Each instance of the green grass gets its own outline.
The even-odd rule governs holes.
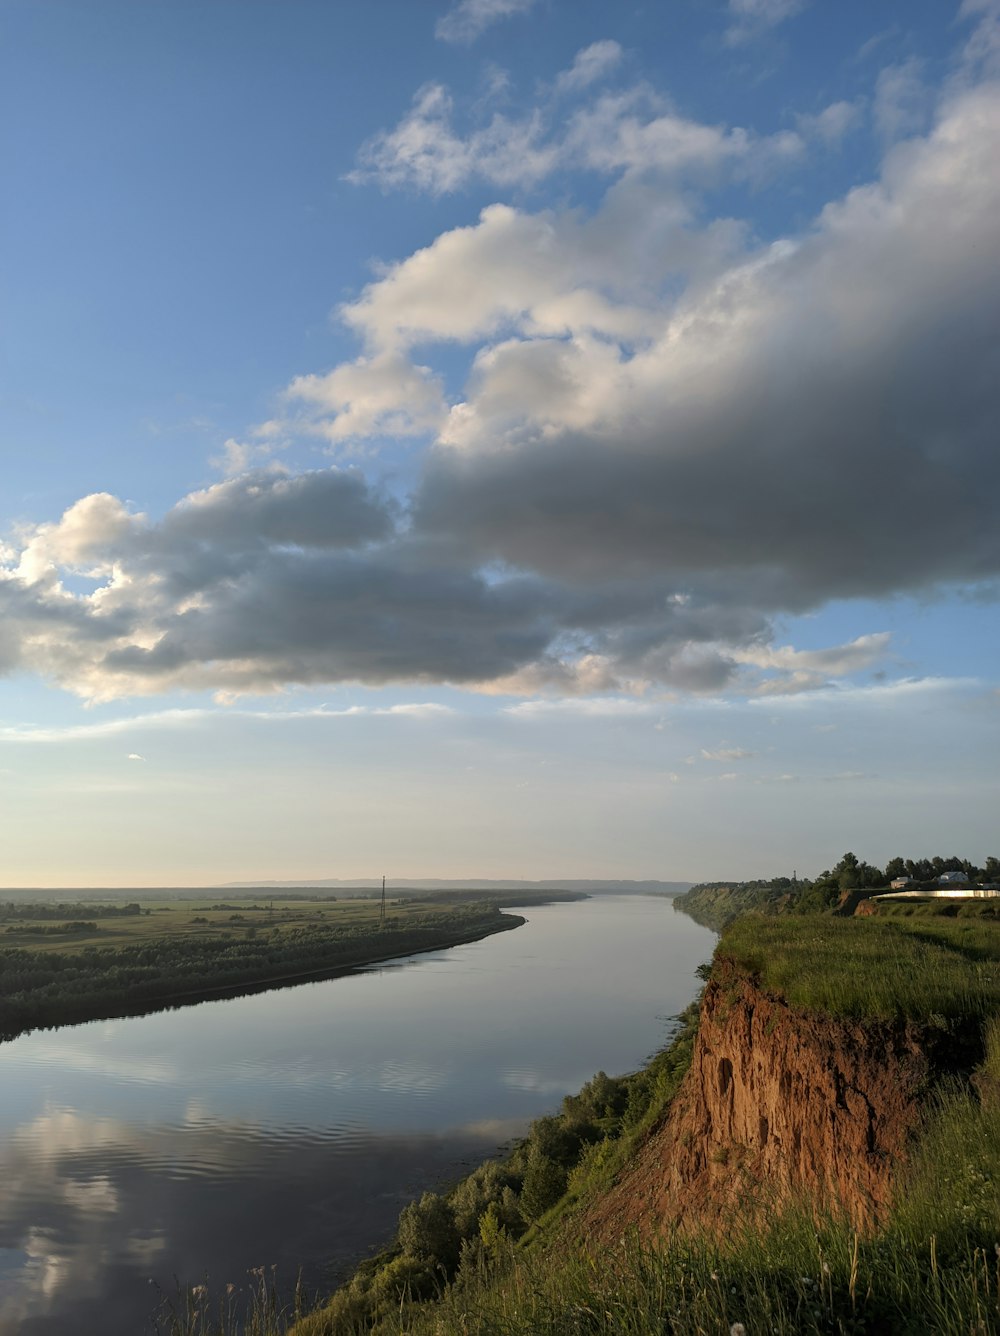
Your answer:
[[[984,1017],[1000,1010],[1000,925],[987,919],[954,919],[941,917],[842,919],[823,917],[777,918],[749,915],[729,926],[720,943],[717,956],[758,979],[765,990],[783,996],[794,1007],[836,1016],[887,1020],[901,1018],[924,1022],[933,1018]]]

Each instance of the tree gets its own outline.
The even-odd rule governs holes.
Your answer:
[[[859,885],[861,881],[859,859],[851,852],[847,852],[833,869],[833,875],[842,891],[852,889]]]
[[[441,1266],[450,1274],[457,1263],[459,1254],[459,1238],[452,1209],[444,1198],[435,1193],[425,1192],[419,1201],[412,1202],[405,1207],[399,1218],[398,1237],[404,1253],[427,1262]]]
[[[566,1169],[541,1152],[533,1150],[528,1161],[521,1192],[521,1202],[524,1213],[531,1220],[537,1220],[559,1200],[566,1190],[567,1174]]]

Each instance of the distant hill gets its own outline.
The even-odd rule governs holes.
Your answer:
[[[516,879],[490,879],[388,878],[387,887],[395,895],[408,891],[427,890],[564,890],[595,894],[619,893],[677,895],[688,891],[693,883],[681,881],[566,879],[532,881]],[[282,881],[272,880],[228,882],[217,889],[254,888],[286,889],[290,888],[368,891],[381,888],[381,878],[339,879],[325,879]]]

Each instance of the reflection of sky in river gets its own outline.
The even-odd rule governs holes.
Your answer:
[[[281,1274],[293,1278],[301,1262],[313,1283],[321,1283],[325,1265],[341,1266],[389,1233],[401,1204],[417,1192],[459,1175],[603,1067],[614,1072],[634,1067],[665,1037],[665,1018],[685,1005],[694,992],[693,968],[710,953],[712,936],[658,900],[635,897],[531,909],[529,927],[346,978],[123,1020],[100,1022],[31,1035],[0,1047],[0,1184],[0,1333],[59,1333],[100,1330],[109,1336],[141,1330],[156,1300],[149,1276],[169,1287],[174,1273],[187,1282],[240,1280],[250,1266],[277,1263]]]

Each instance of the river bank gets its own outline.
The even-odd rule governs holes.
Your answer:
[[[444,1198],[427,1194],[403,1212],[394,1247],[366,1266],[319,1311],[287,1328],[297,1336],[423,1336],[460,1330],[470,1336],[627,1336],[768,1330],[784,1336],[875,1331],[892,1336],[1000,1332],[996,1223],[1000,1211],[1000,927],[990,922],[848,920],[820,915],[795,919],[739,918],[720,940],[700,1006],[670,1047],[630,1078],[597,1078],[564,1103],[559,1117],[540,1120],[507,1160],[483,1166]]]
[[[389,1242],[406,1203],[459,1180],[511,1142],[601,1070],[634,1071],[665,1040],[669,1016],[683,1010],[699,986],[695,969],[710,954],[714,938],[657,897],[614,897],[520,909],[525,926],[445,949],[403,956],[340,977],[128,1018],[37,1031],[0,1046],[0,1180],[0,1335],[17,1336],[43,1324],[47,1336],[76,1336],[82,1330],[129,1336],[146,1329],[160,1290],[174,1298],[176,1276],[185,1291],[200,1285],[246,1297],[251,1269],[264,1267],[287,1298],[300,1271],[304,1294],[325,1295],[369,1253]],[[229,911],[217,910],[221,932]]]
[[[494,902],[429,907],[413,903],[392,906],[383,923],[378,904],[366,901],[361,905],[250,907],[184,905],[180,913],[161,903],[129,922],[113,920],[110,930],[101,920],[38,925],[33,942],[30,923],[17,925],[16,946],[0,946],[0,1038],[8,1040],[34,1029],[148,1014],[159,1010],[336,977],[392,958],[442,949],[522,926],[524,918],[501,911]],[[114,945],[95,945],[109,936]]]

